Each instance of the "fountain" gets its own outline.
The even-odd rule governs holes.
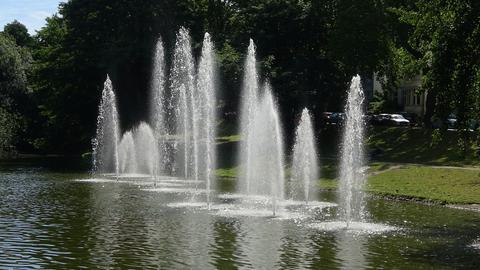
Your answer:
[[[198,109],[196,107],[198,101],[194,98],[195,86],[194,64],[190,38],[188,30],[182,27],[179,31],[177,35],[170,80],[171,80],[171,94],[169,102],[169,109],[173,111],[175,127],[176,143],[175,142],[176,162],[176,167],[183,172],[183,177],[187,178],[192,176],[195,180],[199,180],[198,169],[198,123],[195,118]]]
[[[244,73],[242,95],[240,131],[242,139],[240,149],[240,163],[242,164],[239,182],[241,191],[246,194],[250,194],[250,184],[252,180],[252,164],[251,160],[252,156],[251,150],[253,149],[252,144],[254,140],[253,140],[251,132],[253,131],[252,125],[258,99],[258,77],[256,65],[256,60],[255,45],[252,39],[250,39],[247,56],[244,66]]]
[[[156,167],[159,162],[156,141],[153,130],[147,123],[142,122],[132,130],[125,132],[119,144],[119,155],[120,173],[125,174],[133,175],[136,174],[147,175],[155,177]]]
[[[253,178],[252,184],[255,183],[252,190],[258,194],[268,194],[267,190],[269,188],[272,206],[273,215],[276,216],[278,201],[283,201],[284,197],[284,188],[285,184],[284,169],[284,160],[283,137],[280,126],[280,121],[277,107],[273,100],[271,87],[269,83],[265,83],[263,96],[255,115],[251,140],[254,148],[249,150],[252,153],[250,166],[252,166]]]
[[[134,174],[138,172],[137,165],[137,159],[136,155],[135,144],[133,135],[131,131],[126,131],[123,135],[121,140],[119,144],[119,153],[120,173],[125,174]]]
[[[192,51],[190,38],[188,30],[182,27],[177,34],[175,48],[172,63],[171,73],[167,78],[165,63],[165,54],[163,42],[161,38],[157,40],[154,53],[149,108],[149,124],[142,122],[132,130],[126,131],[119,142],[118,116],[111,81],[107,79],[100,106],[100,112],[98,118],[97,137],[93,140],[94,150],[94,171],[111,172],[133,175],[138,174],[154,176],[158,180],[158,176],[178,176],[185,179],[192,178],[197,181],[196,186],[204,181],[209,194],[215,176],[214,173],[216,162],[215,138],[216,134],[216,65],[214,47],[209,34],[205,34],[201,57],[196,71]]]
[[[207,202],[210,206],[210,196],[211,184],[215,178],[216,156],[215,142],[216,132],[216,76],[214,47],[209,33],[205,33],[200,61],[198,66],[196,94],[197,108],[198,112],[195,118],[197,122],[198,132],[200,143],[198,152],[201,171],[200,176],[206,180],[207,198]]]
[[[166,174],[168,167],[172,162],[172,158],[169,151],[168,136],[169,132],[167,124],[166,95],[165,82],[166,84],[165,71],[165,53],[162,38],[159,37],[156,44],[154,55],[152,80],[151,85],[151,101],[149,113],[150,113],[150,122],[153,128],[156,143],[158,147],[158,163],[155,167],[155,175]]]
[[[365,162],[364,149],[364,113],[363,108],[364,96],[360,76],[357,75],[352,79],[348,95],[345,109],[346,119],[344,130],[341,153],[339,193],[340,197],[340,206],[342,218],[347,224],[347,228],[352,221],[363,221],[365,216],[364,211],[364,195],[362,190],[366,179],[364,171]]]
[[[149,123],[141,121],[131,130],[125,132],[119,141],[118,116],[112,84],[107,76],[99,108],[97,136],[93,141],[94,149],[94,172],[106,173],[114,171],[117,177],[122,173],[126,178],[137,177],[155,177],[155,188],[149,190],[158,192],[192,194],[183,201],[166,204],[170,207],[203,207],[225,216],[273,216],[277,219],[304,219],[311,216],[313,209],[333,207],[333,203],[317,201],[315,184],[318,179],[318,159],[312,120],[308,110],[303,110],[296,130],[292,156],[291,174],[287,188],[285,184],[284,145],[278,107],[274,99],[271,85],[266,81],[260,91],[254,43],[250,40],[244,70],[243,90],[241,102],[240,127],[241,141],[239,157],[241,163],[238,184],[239,194],[223,194],[217,197],[228,200],[241,198],[239,204],[224,203],[211,205],[211,193],[212,183],[215,179],[216,155],[215,143],[216,129],[216,63],[213,43],[209,34],[205,34],[200,58],[197,68],[194,62],[189,34],[185,28],[181,28],[177,35],[168,87],[167,84],[163,44],[159,37],[156,46],[152,79]],[[366,223],[362,189],[365,183],[363,142],[364,138],[363,107],[364,97],[359,75],[352,79],[345,108],[346,118],[341,154],[339,190],[339,206],[340,219],[311,224],[310,227],[322,230],[343,230],[360,232],[385,232],[395,228],[379,224]],[[194,201],[195,196],[206,194],[206,201]],[[288,200],[284,199],[288,190]]]
[[[248,119],[248,123],[244,123],[242,134],[244,134],[243,142],[244,148],[241,154],[241,158],[244,174],[240,177],[239,182],[247,196],[266,196],[270,199],[273,215],[276,215],[279,202],[283,201],[284,197],[284,160],[283,139],[277,107],[273,99],[271,87],[269,83],[265,83],[263,94],[260,100],[255,105],[255,100],[244,100],[243,105],[251,101],[250,107],[242,112],[245,114],[252,114],[248,116],[242,115],[242,120]],[[252,98],[253,89],[249,88],[252,92],[247,94],[244,99]],[[250,62],[247,59],[247,67]],[[246,78],[252,78],[246,75]],[[248,81],[244,84],[248,85]]]
[[[332,231],[343,230],[347,232],[374,234],[396,230],[397,228],[387,225],[375,223],[368,223],[366,219],[364,196],[363,189],[366,181],[364,147],[365,128],[363,107],[364,97],[360,76],[357,75],[352,79],[348,94],[345,110],[346,118],[341,149],[341,156],[338,195],[339,199],[339,216],[340,220],[316,223],[312,224],[311,227],[324,231]]]
[[[116,105],[116,99],[111,80],[108,75],[107,76],[102,93],[102,97],[99,106],[99,111],[97,119],[97,124],[96,137],[92,140],[93,158],[93,162],[92,171],[94,174],[99,173],[104,173],[114,171],[118,177],[119,171],[119,157],[118,152],[119,132],[118,113]]]
[[[154,132],[150,126],[146,122],[142,122],[133,130],[134,138],[135,152],[137,160],[137,173],[150,175],[153,177],[155,176],[156,168],[158,165],[158,154],[155,136]]]
[[[295,137],[295,142],[293,148],[293,156],[291,172],[291,177],[289,185],[290,198],[293,199],[302,198],[306,204],[312,199],[316,198],[315,189],[315,183],[318,179],[318,163],[315,138],[311,118],[308,109],[305,108],[302,112],[301,118],[296,130]]]

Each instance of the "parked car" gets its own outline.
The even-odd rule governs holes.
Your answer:
[[[331,121],[331,117],[333,113],[334,112],[322,112],[321,117],[321,121],[322,125],[327,125],[332,124]]]
[[[410,121],[406,119],[400,114],[391,114],[389,118],[389,121],[390,125],[397,126],[408,126],[410,125]]]
[[[373,125],[374,123],[373,124],[374,120],[374,115],[370,113],[369,113],[365,115],[364,116],[364,121],[366,124]]]
[[[390,115],[388,114],[382,113],[384,114],[380,114],[374,115],[372,121],[371,121],[373,125],[389,125]]]
[[[339,125],[343,125],[346,117],[345,114],[346,113],[332,113],[331,117],[330,115],[330,120],[331,124]]]
[[[447,118],[442,120],[442,119],[437,116],[432,117],[431,119],[432,127],[435,128],[441,128],[446,126],[448,130],[449,129],[457,129],[458,127],[457,118],[455,114],[452,113],[448,115]]]
[[[418,118],[417,114],[413,113],[405,112],[399,112],[395,114],[399,114],[402,115],[405,119],[409,120],[411,125],[413,125],[417,123],[418,122]]]
[[[446,124],[448,129],[457,129],[458,125],[457,124],[457,119],[456,115],[452,113],[452,114],[449,115],[446,120]]]

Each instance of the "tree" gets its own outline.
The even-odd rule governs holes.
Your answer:
[[[411,67],[416,67],[418,73],[423,75],[422,91],[428,92],[426,104],[425,122],[428,127],[432,118],[436,118],[444,121],[450,113],[455,113],[458,120],[458,128],[462,135],[462,139],[459,143],[465,154],[469,140],[472,120],[480,118],[479,111],[479,98],[480,92],[479,83],[480,49],[478,45],[480,41],[480,2],[471,0],[450,0],[446,1],[438,0],[432,1],[419,0],[415,1],[402,1],[401,5],[392,11],[398,15],[398,21],[404,25],[407,35],[402,38],[403,42],[397,44],[398,52],[401,52],[405,59],[410,59],[397,68],[407,70]]]
[[[106,74],[110,75],[116,89],[122,129],[128,129],[147,116],[146,107],[150,82],[153,49],[158,36],[162,35],[168,56],[172,52],[178,27],[184,26],[190,29],[194,53],[198,57],[205,30],[212,34],[218,54],[221,86],[219,94],[223,111],[233,116],[238,108],[243,60],[250,37],[257,43],[257,54],[263,77],[272,81],[282,114],[285,130],[292,130],[297,114],[305,107],[309,107],[319,120],[322,110],[342,110],[344,95],[351,77],[356,73],[369,74],[383,67],[390,56],[389,46],[391,42],[385,23],[389,16],[383,1],[328,0],[324,1],[302,0],[279,1],[275,0],[140,0],[136,1],[122,0],[115,1],[99,0],[72,0],[60,5],[59,14],[47,20],[47,25],[37,33],[34,51],[35,65],[31,83],[36,101],[42,116],[35,125],[42,125],[43,134],[34,135],[37,147],[42,144],[51,151],[82,153],[90,147],[90,140],[94,133],[98,101]]]
[[[428,92],[427,111],[426,116],[428,121],[431,116],[435,116],[443,120],[451,113],[456,113],[458,121],[458,127],[463,135],[460,144],[461,148],[465,153],[468,143],[472,119],[479,119],[479,102],[478,97],[480,93],[479,83],[480,57],[480,49],[478,45],[480,41],[480,2],[472,0],[453,0],[443,1],[439,0],[429,1],[419,0],[416,5],[418,11],[407,13],[409,20],[414,27],[414,31],[410,37],[409,42],[421,55],[419,62],[423,71],[424,77],[423,89]]]
[[[24,102],[27,91],[27,74],[31,61],[29,53],[16,45],[14,40],[8,35],[0,33],[0,124],[1,128],[0,137],[0,156],[13,151],[16,139],[23,127],[23,119],[21,119],[22,106]]]
[[[16,20],[12,21],[14,22],[5,25],[4,28],[4,33],[10,35],[15,41],[18,46],[23,47],[29,47],[33,45],[33,39],[28,32],[27,28],[23,24]]]

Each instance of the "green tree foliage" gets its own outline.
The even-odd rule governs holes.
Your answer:
[[[423,75],[422,91],[428,92],[427,98],[425,120],[428,125],[433,118],[440,119],[440,122],[444,121],[450,113],[455,113],[458,119],[458,127],[463,135],[460,143],[461,149],[466,150],[472,125],[472,120],[480,119],[479,110],[479,100],[480,92],[479,83],[480,49],[480,2],[472,0],[436,0],[432,1],[420,0],[404,0],[397,3],[392,2],[389,11],[393,14],[391,23],[394,27],[394,32],[395,43],[392,50],[393,54],[390,78],[397,79],[403,76],[408,77],[415,73]]]
[[[453,0],[445,1],[418,1],[419,10],[417,18],[418,19],[412,39],[422,53],[421,61],[424,72],[424,86],[435,104],[430,113],[444,119],[451,113],[456,113],[458,120],[458,127],[463,133],[462,149],[467,149],[466,145],[469,139],[469,130],[472,119],[480,119],[478,97],[480,93],[479,83],[480,59],[480,3],[476,1]]]
[[[23,47],[28,47],[33,45],[33,39],[28,32],[28,31],[25,25],[16,20],[13,21],[13,22],[6,25],[4,27],[3,33],[10,35],[15,41],[18,46]]]
[[[358,73],[369,78],[376,71],[387,89],[394,90],[402,80],[419,73],[425,76],[424,90],[429,92],[429,112],[443,117],[452,112],[457,112],[462,128],[478,114],[480,75],[478,66],[479,4],[472,0],[427,1],[423,0],[328,0],[322,1],[306,0],[126,0],[71,0],[60,4],[58,14],[48,18],[46,26],[40,30],[31,42],[26,28],[17,21],[5,26],[5,35],[16,41],[15,49],[22,60],[30,48],[34,61],[32,68],[15,75],[23,80],[22,91],[7,90],[26,94],[26,111],[8,109],[28,119],[27,140],[38,148],[51,152],[63,152],[76,153],[88,150],[95,128],[97,108],[105,75],[109,74],[116,88],[122,128],[126,129],[147,117],[148,92],[150,87],[152,58],[156,39],[161,35],[166,45],[167,55],[171,55],[175,41],[175,33],[181,25],[190,28],[195,56],[199,55],[204,32],[209,31],[214,39],[219,60],[221,109],[224,120],[231,123],[236,121],[244,58],[250,37],[255,40],[262,76],[272,82],[278,98],[286,130],[292,130],[298,113],[307,105],[319,119],[323,110],[342,110],[345,91],[352,75]],[[373,106],[378,111],[394,105],[385,101],[389,93],[376,98]],[[20,98],[9,98],[19,104]]]
[[[299,0],[280,1],[276,0],[168,0],[164,1],[148,0],[131,1],[83,0],[72,0],[60,5],[59,15],[49,18],[45,27],[37,33],[34,52],[35,61],[32,86],[41,117],[36,120],[44,132],[35,135],[35,146],[45,148],[49,151],[80,152],[89,148],[90,140],[94,133],[98,101],[106,74],[110,74],[116,88],[123,129],[128,128],[146,117],[146,107],[150,82],[153,47],[157,37],[161,34],[166,45],[167,55],[172,53],[176,32],[181,25],[191,29],[195,55],[198,56],[205,30],[212,34],[218,54],[221,86],[220,101],[224,118],[230,122],[236,121],[235,113],[238,107],[244,57],[250,37],[255,40],[262,74],[273,83],[281,107],[286,129],[292,130],[297,114],[305,106],[309,106],[316,115],[325,110],[338,110],[342,108],[344,93],[351,76],[360,71],[367,75],[380,66],[387,53],[385,42],[387,33],[384,26],[385,8],[381,2],[374,1],[330,0],[325,1]]]
[[[1,128],[0,135],[0,156],[11,152],[13,149],[12,145],[18,142],[18,136],[21,132],[24,126],[20,117],[23,111],[19,108],[26,104],[25,99],[27,92],[27,77],[31,59],[30,55],[28,51],[16,45],[15,40],[9,35],[0,32],[0,124]]]

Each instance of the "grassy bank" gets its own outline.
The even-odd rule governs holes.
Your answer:
[[[459,134],[455,131],[447,131],[443,134],[441,139],[433,140],[432,130],[413,128],[381,127],[370,127],[368,130],[367,153],[376,153],[370,156],[369,175],[367,190],[370,192],[385,195],[447,203],[468,204],[475,203],[480,205],[480,163],[480,159],[475,154],[476,146],[471,144],[466,154],[460,151],[458,146]],[[319,131],[318,135],[321,170],[319,185],[321,189],[333,189],[337,188],[338,166],[338,153],[341,136],[341,128],[330,127]],[[216,172],[218,177],[234,179],[238,172],[235,160],[229,157],[240,139],[239,135],[220,137],[219,141],[224,150],[221,156],[231,161]],[[456,166],[465,168],[439,168],[433,166]],[[415,166],[411,163],[419,164],[424,166]]]
[[[426,166],[399,166],[391,164],[379,163],[372,163],[369,169],[369,175],[366,190],[371,193],[402,198],[410,198],[415,200],[454,204],[480,204],[480,169],[472,168],[445,168]],[[327,177],[322,177],[319,181],[319,187],[322,189],[337,189],[338,179]],[[236,176],[238,168],[222,169],[217,171],[217,176],[224,178],[229,178],[233,180]]]
[[[410,128],[380,127],[371,127],[368,133],[368,148],[371,150],[376,149],[380,150],[378,155],[374,155],[373,159],[386,162],[416,163],[436,165],[463,166],[476,166],[480,165],[480,159],[477,153],[477,147],[473,142],[469,145],[466,153],[461,151],[458,142],[460,139],[458,131],[445,131],[437,140],[433,139],[435,136],[432,130],[428,129]],[[473,131],[470,135],[474,136]]]
[[[480,203],[480,170],[445,168],[417,166],[406,166],[370,176],[368,180],[367,190],[374,193],[426,200],[445,203],[465,204]]]
[[[455,131],[446,131],[435,139],[434,131],[430,129],[399,127],[374,127],[370,126],[367,131],[367,153],[372,154],[371,159],[375,161],[384,162],[411,163],[416,163],[434,165],[465,166],[480,166],[480,158],[477,154],[477,147],[474,142],[475,133],[471,132],[472,142],[467,148],[466,154],[461,151],[458,143],[461,138],[459,132]],[[318,136],[319,144],[318,146],[321,157],[337,157],[341,138],[341,129],[334,126],[319,131]]]

